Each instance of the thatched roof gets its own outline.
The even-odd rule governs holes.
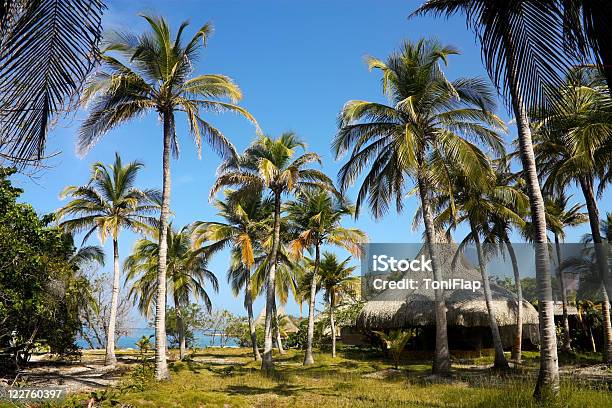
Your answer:
[[[554,304],[554,315],[557,316],[562,316],[563,314],[563,305],[561,301],[555,301]],[[576,306],[574,305],[568,305],[567,308],[567,312],[569,316],[575,315],[579,314]]]
[[[284,306],[280,305],[282,306],[277,307],[277,314],[282,330],[286,333],[296,333],[299,329],[293,321],[291,317],[285,313]],[[265,325],[265,319],[266,311],[265,304],[255,321],[255,325]]]
[[[357,326],[368,329],[390,329],[419,326],[430,326],[435,325],[434,289],[421,287],[413,290],[408,289],[401,291],[388,289],[380,293],[365,304],[357,319]],[[468,327],[485,327],[489,325],[487,308],[485,302],[483,288],[475,291],[460,289],[450,289],[444,291],[447,308],[447,319],[448,325]],[[457,262],[453,265],[452,261],[457,248],[456,244],[447,242],[442,245],[436,246],[438,260],[440,264],[444,278],[460,278],[481,281],[481,274],[463,255],[459,255]],[[499,326],[510,326],[515,324],[518,303],[515,296],[503,287],[491,283],[494,314]],[[538,314],[535,308],[527,301],[523,301],[523,324],[538,325]],[[405,277],[421,281],[425,278],[432,278],[431,272],[411,272]],[[424,252],[425,248],[421,248],[419,256]]]

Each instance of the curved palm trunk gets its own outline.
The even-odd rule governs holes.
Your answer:
[[[336,357],[336,334],[335,319],[334,314],[335,302],[335,298],[333,290],[332,290],[330,294],[330,322],[332,341],[332,357]]]
[[[274,316],[274,329],[276,342],[279,353],[280,354],[282,355],[287,354],[286,353],[283,347],[280,327],[280,318],[279,320],[276,304],[276,298],[274,301],[274,306],[273,310]]]
[[[602,353],[603,353],[603,362],[608,363],[612,362],[612,324],[610,314],[610,304],[607,290],[606,289],[606,278],[609,273],[607,263],[603,249],[603,242],[599,226],[599,211],[593,190],[593,178],[583,177],[580,180],[581,189],[585,198],[593,242],[595,247],[596,260],[602,276],[602,310],[603,320],[604,342]]]
[[[307,340],[305,355],[303,365],[310,365],[314,364],[313,352],[314,322],[314,317],[316,297],[317,276],[320,262],[320,247],[318,243],[315,246],[315,261],[310,290],[309,305]]]
[[[256,327],[253,316],[252,299],[251,289],[248,281],[245,288],[245,304],[247,309],[248,321],[251,339],[253,352],[253,356],[256,361],[260,361],[261,357],[257,343]]]
[[[281,195],[280,192],[275,192],[274,195],[275,208],[274,213],[274,231],[272,249],[270,256],[269,269],[266,290],[266,312],[264,334],[264,351],[262,359],[262,371],[265,373],[272,371],[274,367],[272,352],[273,344],[272,337],[273,326],[272,322],[273,316],[273,311],[275,300],[275,286],[276,260],[279,246],[280,236]]]
[[[477,251],[478,261],[480,271],[483,282],[484,295],[489,319],[489,324],[492,334],[493,343],[495,352],[494,367],[500,369],[508,369],[509,366],[504,354],[503,347],[499,331],[499,328],[495,317],[492,302],[493,302],[488,273],[485,264],[480,238],[473,222],[470,222],[471,229],[474,239]]]
[[[516,330],[514,342],[511,354],[511,359],[520,364],[522,360],[522,346],[523,304],[522,288],[516,255],[512,244],[506,236],[505,240],[505,244],[508,250],[511,260],[515,282],[515,289],[517,293],[517,301]]]
[[[556,232],[554,235],[555,245],[557,254],[558,276],[560,284],[561,295],[562,301],[563,324],[564,332],[563,340],[561,348],[562,351],[568,353],[572,352],[570,330],[568,313],[567,308],[568,303],[567,298],[567,293],[563,274],[561,268],[562,259],[561,254],[561,250],[559,237]]]
[[[435,292],[436,339],[434,359],[432,369],[433,373],[439,375],[448,375],[450,371],[450,356],[448,342],[446,308],[443,290],[439,289]],[[433,215],[427,190],[423,178],[419,176],[418,181],[419,193],[421,200],[425,230],[433,272],[433,280],[442,281],[442,276],[435,249],[434,226]]]
[[[114,260],[113,265],[113,281],[111,301],[111,307],[108,328],[107,335],[105,361],[105,365],[113,365],[117,362],[115,354],[115,339],[116,323],[118,307],[118,303],[120,279],[119,252],[118,243],[117,239],[113,239],[113,256]]]
[[[184,322],[182,317],[182,313],[180,309],[178,298],[175,293],[174,300],[174,304],[176,313],[176,317],[177,329],[179,340],[179,346],[180,354],[179,354],[181,361],[186,355],[186,346],[185,331]]]
[[[534,392],[535,399],[544,399],[557,396],[559,392],[559,377],[556,332],[554,320],[554,305],[552,299],[552,290],[547,239],[547,233],[544,202],[542,195],[538,177],[532,139],[526,107],[518,81],[518,62],[515,58],[516,54],[510,34],[506,32],[504,36],[504,43],[507,71],[506,75],[511,98],[512,107],[515,117],[517,126],[519,146],[519,153],[522,164],[530,204],[531,216],[535,232],[534,237],[536,261],[536,277],[539,307],[540,363],[538,379]]]
[[[170,176],[170,163],[171,141],[174,134],[174,119],[173,112],[165,112],[163,115],[163,125],[164,129],[163,142],[163,173],[162,196],[159,231],[157,291],[156,304],[155,329],[155,378],[158,380],[164,380],[169,378],[169,374],[167,365],[166,334],[165,320],[166,310],[166,280],[167,258],[167,229],[169,220],[170,206],[171,177]]]

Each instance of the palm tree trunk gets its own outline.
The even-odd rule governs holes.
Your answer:
[[[313,365],[314,363],[313,353],[314,323],[314,319],[316,296],[317,277],[320,261],[320,247],[318,243],[315,246],[315,261],[310,290],[308,322],[307,339],[307,343],[303,365]]]
[[[177,330],[178,334],[179,342],[179,348],[180,352],[179,356],[181,360],[186,356],[186,344],[184,323],[177,296],[175,293],[174,299],[174,303],[176,315]]]
[[[118,303],[120,279],[119,252],[118,242],[115,237],[113,240],[113,256],[114,260],[113,265],[113,283],[111,301],[111,307],[108,328],[106,346],[105,365],[115,365],[117,361],[115,354],[115,336],[118,307]]]
[[[278,315],[276,304],[276,298],[274,301],[274,306],[273,310],[274,316],[274,329],[276,338],[276,342],[279,353],[280,354],[282,355],[287,354],[286,353],[283,347],[280,327],[280,321]]]
[[[434,291],[435,297],[436,337],[435,351],[432,369],[433,373],[437,375],[448,375],[450,372],[450,356],[448,344],[446,309],[444,294],[442,288]],[[423,179],[419,174],[418,181],[419,193],[421,200],[425,230],[433,272],[433,279],[442,282],[442,276],[436,253],[434,231],[435,233],[433,216],[428,193]]]
[[[274,192],[274,199],[275,206],[274,215],[274,231],[272,247],[272,251],[270,255],[269,269],[266,290],[266,312],[264,332],[264,351],[262,361],[262,371],[267,374],[274,369],[272,350],[273,346],[272,335],[272,329],[273,309],[275,301],[275,285],[276,261],[279,246],[280,236],[281,197],[280,192]]]
[[[558,273],[558,277],[560,284],[562,303],[563,323],[564,331],[565,331],[561,348],[562,352],[570,353],[572,352],[570,330],[568,312],[567,307],[568,303],[567,298],[567,294],[565,285],[564,278],[561,268],[561,264],[562,260],[561,255],[561,250],[559,237],[557,233],[554,234],[555,246],[557,255]]]
[[[335,299],[334,294],[332,288],[330,295],[330,322],[332,341],[332,357],[335,358],[336,356],[336,332],[334,312],[335,304]]]
[[[253,316],[252,299],[250,284],[251,283],[247,282],[245,288],[245,304],[247,309],[248,321],[251,339],[253,352],[253,356],[256,361],[260,361],[261,357],[258,346],[257,341],[256,328]]]
[[[478,261],[480,271],[483,282],[483,287],[489,320],[489,324],[492,334],[493,343],[495,351],[494,368],[501,369],[508,369],[509,366],[504,354],[499,328],[496,320],[492,303],[493,302],[488,273],[486,268],[479,235],[477,231],[474,223],[470,220],[471,231],[474,239],[477,251]]]
[[[608,363],[612,362],[612,324],[610,314],[610,304],[607,290],[606,289],[606,278],[608,274],[608,268],[603,251],[603,242],[599,226],[599,211],[593,189],[593,182],[592,177],[580,177],[580,184],[585,199],[591,230],[591,234],[595,248],[596,259],[602,278],[602,309],[603,323],[604,341],[602,353],[603,353],[603,362]]]
[[[166,343],[167,343],[165,322],[166,318],[166,280],[167,258],[167,230],[169,221],[170,207],[171,178],[170,173],[170,162],[171,142],[174,135],[174,115],[172,111],[163,113],[163,158],[162,163],[163,167],[162,200],[159,229],[157,291],[156,304],[155,329],[155,378],[158,380],[164,380],[169,378],[169,374],[167,364],[167,356]]]
[[[516,255],[512,244],[506,236],[505,240],[505,244],[508,250],[511,259],[515,282],[515,289],[517,293],[517,301],[516,330],[514,342],[511,355],[511,359],[520,364],[522,360],[522,330],[523,320],[522,316],[523,312],[523,301],[522,288]]]
[[[519,153],[523,169],[523,176],[526,182],[532,220],[535,232],[534,237],[536,260],[536,277],[539,307],[540,359],[540,365],[538,378],[534,393],[535,399],[544,399],[557,396],[559,392],[559,377],[556,332],[554,317],[554,304],[552,300],[552,290],[547,239],[547,233],[544,202],[539,182],[527,110],[518,81],[517,75],[519,62],[515,60],[516,53],[510,33],[506,32],[504,38],[508,85],[517,126],[519,146]]]

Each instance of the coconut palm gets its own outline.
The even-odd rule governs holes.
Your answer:
[[[99,42],[102,32],[102,16],[105,6],[102,0],[63,0],[41,1],[3,0],[0,5],[0,121],[2,128],[0,135],[0,162],[4,159],[21,164],[35,165],[43,158],[48,131],[58,116],[74,107],[75,96],[80,90],[88,74],[95,68]]]
[[[170,224],[166,235],[168,252],[167,261],[167,285],[175,306],[181,359],[186,356],[185,328],[180,309],[189,305],[192,300],[202,300],[207,311],[212,311],[212,303],[206,288],[208,282],[214,291],[218,292],[218,282],[216,276],[207,267],[208,261],[204,253],[193,249],[190,230],[187,226],[175,231]],[[126,281],[133,281],[130,288],[129,295],[142,313],[148,318],[156,307],[158,288],[157,276],[160,248],[158,231],[152,239],[146,238],[139,239],[135,244],[132,253],[124,262],[124,268],[127,272]]]
[[[339,301],[348,296],[353,298],[360,282],[359,277],[351,276],[357,267],[348,265],[352,257],[349,257],[342,261],[338,260],[335,254],[325,251],[317,269],[316,259],[312,269],[312,279],[315,279],[315,270],[318,269],[319,279],[319,284],[325,291],[325,296],[328,302],[330,317],[330,325],[332,340],[332,357],[336,357],[336,336],[335,317],[334,313]]]
[[[451,81],[446,79],[440,66],[449,56],[459,53],[455,49],[431,40],[421,40],[415,43],[407,42],[384,62],[375,58],[368,58],[368,67],[382,71],[383,92],[390,99],[391,105],[356,100],[347,102],[341,112],[340,129],[333,142],[333,149],[337,158],[351,150],[350,157],[340,170],[339,177],[342,192],[355,182],[368,165],[371,169],[365,174],[356,201],[357,215],[366,197],[373,215],[377,218],[385,214],[394,201],[397,210],[401,211],[407,190],[407,181],[411,178],[415,180],[423,210],[425,230],[435,280],[441,280],[441,273],[433,245],[436,241],[430,197],[431,189],[437,178],[443,177],[442,173],[432,174],[431,164],[442,160],[460,167],[474,179],[480,178],[487,167],[487,159],[473,141],[481,142],[498,151],[504,150],[497,131],[505,128],[503,122],[492,112],[495,107],[494,95],[485,81],[477,78],[461,78]],[[433,366],[434,373],[446,374],[450,369],[445,304],[442,290],[436,290],[436,347]]]
[[[570,62],[564,52],[563,29],[563,16],[552,2],[476,0],[427,0],[412,15],[432,14],[449,16],[461,13],[465,14],[468,25],[475,33],[481,45],[484,65],[495,84],[507,101],[515,117],[518,133],[519,154],[529,197],[531,216],[534,227],[534,238],[536,253],[536,278],[538,283],[540,342],[540,369],[534,396],[539,399],[557,395],[559,390],[559,377],[551,277],[549,261],[544,203],[539,182],[528,115],[529,109],[548,100],[546,92],[552,84],[561,82],[557,72],[563,72]]]
[[[612,362],[612,323],[610,319],[608,291],[605,284],[608,273],[604,256],[601,252],[602,248],[602,236],[599,227],[599,209],[596,200],[595,186],[599,179],[598,193],[603,192],[609,180],[612,152],[612,100],[603,83],[601,76],[591,70],[579,69],[569,73],[566,82],[557,92],[559,99],[538,117],[535,152],[539,165],[541,177],[547,179],[544,186],[547,191],[561,194],[570,184],[578,184],[584,196],[593,241],[597,249],[596,253],[601,272],[603,297],[604,333],[605,337],[603,355],[604,361]]]
[[[106,346],[105,365],[112,365],[116,364],[115,349],[115,329],[118,303],[120,278],[119,255],[119,237],[121,230],[125,229],[141,233],[149,231],[156,222],[154,215],[158,210],[159,192],[155,190],[140,190],[135,187],[136,179],[144,164],[135,161],[124,165],[119,155],[116,153],[114,163],[108,166],[99,162],[92,165],[89,183],[83,186],[68,186],[61,194],[62,198],[68,198],[72,200],[56,212],[62,229],[72,233],[85,232],[84,244],[94,232],[98,233],[100,242],[104,243],[109,235],[113,243],[113,284]]]
[[[261,252],[260,244],[266,232],[265,223],[271,214],[273,209],[271,200],[262,197],[261,191],[234,191],[226,190],[226,200],[216,200],[215,206],[218,210],[218,214],[225,222],[194,222],[192,234],[195,248],[201,247],[209,253],[216,252],[231,245],[231,260],[227,276],[233,292],[236,297],[244,288],[244,301],[247,312],[254,358],[257,361],[261,360],[256,334],[252,303],[254,298],[251,282],[251,274],[255,264],[255,255]]]
[[[342,217],[350,216],[354,213],[354,209],[346,203],[339,199],[334,199],[329,191],[318,189],[304,190],[296,199],[286,204],[286,211],[290,229],[296,237],[290,244],[292,251],[294,255],[301,256],[306,249],[314,249],[314,262],[310,285],[309,308],[307,342],[304,361],[304,365],[310,365],[314,364],[312,345],[314,334],[314,320],[316,293],[317,275],[321,259],[321,245],[336,245],[346,249],[357,257],[361,256],[361,249],[359,244],[365,243],[367,239],[366,233],[356,228],[345,228],[341,226]]]
[[[89,113],[82,125],[79,137],[79,151],[83,153],[89,150],[97,140],[111,129],[149,112],[156,112],[163,125],[163,150],[162,159],[163,173],[160,224],[159,289],[155,322],[156,370],[155,376],[159,380],[169,377],[166,360],[165,303],[166,260],[167,254],[166,235],[170,212],[170,154],[178,155],[178,142],[175,130],[176,112],[184,112],[199,153],[201,149],[202,138],[223,158],[235,155],[235,149],[222,133],[200,116],[204,112],[235,112],[255,122],[254,118],[243,108],[232,103],[242,98],[241,90],[229,77],[218,74],[192,75],[201,47],[205,45],[213,27],[208,23],[199,28],[193,37],[185,43],[184,38],[188,22],[182,22],[173,39],[166,19],[142,15],[149,25],[150,30],[138,36],[117,32],[112,33],[105,39],[101,57],[104,67],[91,78],[83,94],[83,100],[90,105]]]
[[[251,187],[260,188],[272,194],[274,205],[274,212],[271,245],[267,272],[266,313],[264,335],[264,351],[262,361],[262,368],[265,373],[273,369],[272,348],[272,321],[275,302],[275,291],[270,288],[276,288],[276,274],[280,241],[282,195],[298,191],[307,186],[317,186],[328,189],[333,185],[330,179],[321,171],[307,168],[310,163],[320,163],[320,157],[315,153],[305,153],[294,159],[297,148],[305,149],[305,145],[294,133],[288,132],[275,139],[265,136],[261,136],[238,158],[230,158],[221,165],[217,179],[210,193],[212,198],[222,187],[229,186]]]
[[[476,180],[470,179],[462,174],[452,174],[451,181],[454,187],[452,199],[445,195],[441,195],[440,201],[448,204],[436,218],[437,223],[449,225],[449,229],[453,229],[459,224],[466,221],[469,225],[470,232],[459,245],[458,252],[464,250],[467,244],[475,244],[480,272],[482,277],[483,287],[495,352],[494,367],[505,369],[510,368],[503,352],[503,347],[496,318],[494,314],[493,301],[485,258],[482,246],[481,237],[487,235],[488,230],[485,226],[489,223],[493,216],[505,219],[512,223],[520,225],[524,223],[520,215],[527,206],[527,197],[518,189],[498,181],[496,175]],[[514,208],[520,209],[519,213],[515,212]]]
[[[564,334],[561,349],[565,352],[571,352],[571,341],[568,312],[567,309],[568,303],[564,275],[561,270],[562,260],[561,247],[560,242],[565,238],[565,229],[568,227],[574,227],[588,221],[588,217],[580,211],[584,208],[584,205],[576,204],[568,208],[568,202],[571,197],[561,193],[553,197],[546,197],[545,202],[547,212],[554,221],[547,223],[549,229],[553,234],[557,259],[558,275],[562,300],[563,322]]]

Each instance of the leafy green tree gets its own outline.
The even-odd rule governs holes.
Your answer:
[[[23,191],[12,186],[9,178],[15,171],[11,169],[0,168],[0,354],[10,356],[10,361],[2,361],[0,371],[17,369],[38,345],[49,347],[52,353],[67,354],[76,351],[75,338],[81,326],[80,310],[89,299],[90,284],[79,272],[80,263],[76,261],[72,237],[56,227],[51,227],[52,216],[39,217],[30,205],[16,202]]]
[[[117,310],[119,302],[120,278],[121,273],[119,261],[119,237],[121,230],[125,229],[137,232],[148,232],[156,222],[154,216],[158,209],[159,192],[152,190],[141,190],[135,187],[136,179],[143,166],[141,162],[132,162],[124,165],[118,153],[116,153],[114,163],[108,166],[99,162],[92,165],[89,183],[83,186],[68,186],[61,194],[61,198],[68,198],[72,200],[57,211],[60,227],[71,233],[85,232],[83,243],[96,231],[102,244],[109,235],[113,243],[113,271],[111,307],[107,331],[105,365],[116,365],[115,348],[115,331]]]
[[[317,281],[321,258],[321,245],[335,245],[346,249],[358,258],[361,254],[360,244],[367,242],[367,237],[364,232],[356,228],[346,228],[341,225],[342,217],[354,215],[354,209],[343,200],[335,199],[329,191],[318,189],[302,191],[296,199],[287,203],[286,207],[289,229],[296,237],[290,244],[293,253],[299,256],[307,249],[314,249],[314,262],[312,272],[309,276],[311,280],[309,297],[308,338],[304,361],[304,365],[310,365],[314,364],[312,349],[312,340],[314,333],[314,319]],[[335,335],[333,335],[334,345],[333,353],[335,356]]]
[[[486,157],[472,141],[483,143],[494,150],[503,151],[503,144],[497,132],[506,129],[503,121],[494,114],[495,98],[488,84],[480,78],[460,78],[450,82],[442,72],[441,64],[446,62],[448,57],[458,53],[456,49],[442,45],[436,41],[423,39],[416,42],[404,42],[399,51],[388,57],[386,62],[370,57],[368,61],[369,68],[380,70],[382,74],[383,93],[388,97],[390,105],[357,100],[346,102],[341,114],[340,129],[333,142],[333,149],[337,158],[351,150],[350,157],[339,173],[342,192],[357,181],[360,175],[369,167],[361,183],[356,202],[357,215],[366,198],[373,215],[377,218],[385,214],[394,201],[397,211],[402,209],[409,179],[415,181],[421,203],[434,280],[442,280],[441,273],[434,246],[436,242],[432,208],[430,202],[433,187],[444,177],[444,172],[434,171],[437,163],[452,163],[474,179],[480,179],[488,168]],[[442,291],[435,291],[436,339],[433,370],[436,374],[447,374],[450,368],[445,305]]]
[[[272,348],[272,337],[275,302],[276,274],[280,242],[281,226],[281,207],[283,195],[299,191],[305,187],[320,187],[331,190],[333,183],[325,174],[318,170],[307,168],[310,163],[320,163],[320,157],[315,153],[306,153],[294,158],[297,148],[305,149],[305,145],[294,133],[285,133],[276,139],[265,136],[259,137],[239,158],[231,158],[221,165],[218,176],[209,196],[213,197],[222,187],[233,186],[256,188],[272,194],[274,206],[274,213],[271,246],[267,264],[265,337],[262,364],[263,371],[268,372],[273,369]]]
[[[212,308],[212,303],[206,289],[207,281],[214,291],[218,292],[218,281],[213,272],[209,270],[207,265],[208,261],[204,254],[192,248],[191,234],[188,227],[184,227],[177,231],[170,224],[165,235],[167,250],[166,267],[168,272],[165,284],[172,297],[176,313],[177,328],[180,346],[180,359],[184,358],[186,354],[186,342],[184,332],[184,325],[181,313],[182,308],[188,306],[193,298],[202,300],[208,313]],[[153,309],[158,310],[156,303],[160,300],[155,295],[159,292],[157,276],[160,248],[158,239],[161,234],[157,233],[152,239],[142,238],[135,243],[132,253],[124,262],[124,268],[127,272],[126,282],[133,279],[129,294],[137,304],[140,311],[147,317],[151,316]]]
[[[450,16],[461,13],[465,15],[468,26],[473,30],[481,45],[483,62],[491,78],[506,100],[515,118],[518,134],[519,155],[529,198],[531,218],[534,226],[534,240],[536,251],[536,272],[539,293],[540,350],[541,354],[539,375],[534,394],[538,400],[556,396],[559,390],[559,375],[551,275],[547,242],[547,232],[544,201],[538,176],[528,111],[543,103],[550,102],[547,92],[552,84],[561,82],[558,73],[564,71],[572,63],[567,56],[562,34],[564,28],[563,15],[556,6],[559,2],[549,1],[534,2],[530,1],[458,0],[427,0],[412,15],[432,14]]]
[[[164,18],[144,17],[151,29],[139,36],[117,32],[112,33],[105,41],[101,56],[104,66],[89,82],[83,94],[84,101],[90,105],[89,113],[82,126],[79,137],[79,151],[86,152],[104,134],[116,127],[149,112],[157,112],[163,125],[163,148],[162,161],[163,169],[159,243],[160,243],[156,321],[156,379],[161,380],[169,377],[166,360],[165,305],[166,260],[167,256],[166,237],[170,214],[170,155],[172,151],[178,157],[178,140],[175,129],[175,112],[184,112],[199,152],[203,138],[223,158],[236,156],[235,149],[222,133],[200,116],[204,112],[235,112],[254,122],[254,118],[243,108],[235,104],[242,96],[240,89],[229,77],[219,74],[191,75],[200,50],[212,32],[212,25],[208,23],[199,28],[191,40],[183,41],[188,22],[182,22],[173,39],[168,24]]]
[[[226,190],[226,201],[217,200],[215,204],[218,210],[218,214],[225,222],[194,222],[192,235],[195,247],[206,245],[203,250],[210,254],[231,246],[230,265],[227,276],[228,281],[235,296],[244,289],[244,300],[247,313],[254,359],[260,362],[261,356],[257,344],[256,329],[254,320],[252,303],[254,299],[251,281],[251,276],[255,263],[255,257],[257,253],[261,253],[261,244],[267,231],[265,224],[273,209],[271,200],[262,197],[261,190],[257,189],[256,191],[234,191]]]

